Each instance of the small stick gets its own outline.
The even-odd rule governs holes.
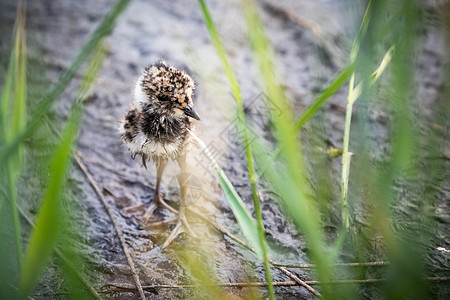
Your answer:
[[[83,156],[83,154],[79,151],[77,151],[77,155],[83,160],[96,165],[100,166],[100,167],[105,169],[112,173],[117,175],[123,178],[126,178],[127,176],[120,172],[114,169],[107,166],[103,163],[99,161],[91,159],[88,158]]]
[[[118,236],[123,250],[126,256],[129,265],[138,291],[142,300],[146,299],[143,289],[132,258],[124,239],[122,232],[117,223],[115,219],[112,211],[109,205],[104,197],[95,181],[88,171],[86,166],[81,159],[78,154],[75,154],[74,157],[79,167],[82,171],[86,177],[88,181],[98,196],[101,201],[111,220]]]
[[[283,272],[289,277],[312,293],[317,297],[322,297],[321,293],[320,293],[316,290],[310,286],[310,284],[306,281],[301,280],[300,278],[289,271],[283,267],[274,266],[276,267]],[[272,265],[274,265],[274,263],[270,258],[269,260]]]
[[[228,283],[206,284],[202,284],[202,286],[235,287],[263,287],[268,285],[264,282],[237,282],[235,283]],[[144,285],[143,288],[145,289],[149,289],[166,288],[170,289],[185,288],[195,288],[199,286],[193,284],[169,285],[159,285]],[[110,283],[104,286],[110,286],[119,290],[135,290],[135,286],[128,284],[114,283]],[[299,286],[295,281],[290,281],[288,282],[273,282],[273,286]],[[108,289],[104,288],[103,291],[116,291],[113,289]]]
[[[239,239],[233,235],[224,228],[213,222],[209,220],[200,214],[192,210],[189,210],[207,222],[211,224],[218,230],[225,234],[246,248],[255,253],[255,250],[244,242]],[[286,269],[282,267],[274,266],[277,268],[299,284],[303,286],[317,297],[321,297],[322,295],[299,278],[290,272]],[[199,145],[206,150],[207,150],[202,141],[192,132],[188,129],[189,132]],[[216,169],[219,173],[223,172],[215,161],[214,158],[210,157],[211,160],[215,166]],[[274,262],[269,258],[268,260],[270,264],[274,265]]]
[[[59,256],[60,260],[61,258],[67,266],[72,269],[79,278],[88,289],[93,296],[97,299],[102,299],[95,289],[93,287],[88,281],[81,273],[78,269],[73,266],[73,265],[65,255],[56,247],[55,249],[55,253]],[[33,227],[35,227],[34,223],[28,215],[19,207],[18,208],[19,212],[26,221]]]
[[[223,234],[227,235],[228,237],[247,249],[254,253],[255,253],[255,250],[237,237],[232,234],[222,226],[213,222],[205,217],[201,214],[189,208],[190,213],[191,212],[203,220],[210,224]],[[283,267],[278,266],[273,260],[269,259],[269,263],[271,264],[287,275],[289,277],[294,280],[297,284],[302,286],[315,295],[315,296],[320,297],[322,296],[318,291],[313,288],[304,281],[297,276],[293,274]]]
[[[288,282],[273,282],[273,286],[295,286],[300,285],[304,287],[309,291],[318,297],[322,295],[310,286],[312,285],[329,284],[364,284],[384,282],[387,280],[385,279],[364,279],[360,280],[356,279],[346,280],[339,280],[322,283],[318,281],[303,281],[283,267],[302,268],[314,268],[315,264],[279,264],[270,259],[269,262],[295,281]],[[231,239],[250,251],[255,252],[254,249],[228,231],[220,225],[213,222],[194,210],[187,208],[191,212],[214,227],[221,233],[226,235]],[[242,282],[240,283],[235,283],[213,284],[213,286],[232,287],[242,287],[251,286],[258,287],[266,286],[268,283],[254,282],[250,282],[248,283]],[[141,289],[170,288],[195,288],[195,285],[141,285],[138,277],[138,285]],[[380,262],[350,263],[344,263],[336,264],[336,266],[382,266],[390,264],[382,261]],[[104,292],[127,290],[137,290],[133,285],[110,283],[109,286],[113,286],[115,289],[104,290]],[[450,277],[431,277],[423,279],[430,281],[449,281]],[[102,200],[104,200],[103,196],[99,191],[99,189],[94,187]],[[86,170],[86,176],[90,177]],[[177,212],[175,208],[173,212]],[[76,157],[78,163],[78,157]]]
[[[380,261],[378,262],[372,262],[352,263],[340,263],[334,264],[334,266],[353,267],[357,267],[362,266],[360,267],[380,266],[385,266],[389,265],[389,262],[384,261]],[[316,268],[316,264],[285,264],[275,263],[276,266],[292,268]]]
[[[123,209],[123,211],[127,212],[132,211],[143,208],[146,205],[143,203],[139,203],[141,204],[132,205],[134,206],[129,206]],[[115,196],[112,197],[116,198]]]
[[[205,217],[201,214],[195,211],[190,208],[186,208],[191,212],[214,227],[220,232],[236,242],[245,248],[246,248],[255,254],[255,250],[244,242],[232,234],[227,230],[218,224],[215,223]],[[273,260],[269,259],[270,264],[277,268],[300,285],[304,287],[313,294],[318,297],[322,296],[318,291],[313,288],[304,281],[297,276],[286,269],[282,266],[278,266]],[[179,212],[170,206],[172,212],[176,214]],[[163,223],[156,225],[162,225]]]
[[[323,283],[319,281],[306,281],[307,284],[312,285],[322,285],[326,284],[330,285],[353,284],[372,284],[381,283],[389,280],[385,278],[372,278],[370,279],[360,279],[338,280],[326,282]],[[268,285],[264,282],[237,282],[235,283],[202,284],[202,286],[232,287],[263,287]],[[144,290],[152,289],[165,288],[169,289],[190,288],[195,288],[199,286],[191,284],[160,285],[156,284],[154,285],[146,285],[142,286]],[[103,287],[103,292],[111,292],[123,290],[136,290],[135,286],[129,284],[115,283],[110,283],[104,286],[109,286],[113,288],[108,289]],[[285,281],[281,282],[272,282],[273,286],[298,286],[298,283],[294,281]],[[450,281],[450,277],[429,277],[422,279],[425,281],[430,281],[439,282]]]
[[[173,219],[172,219],[164,221],[158,222],[154,222],[148,225],[148,226],[153,227],[164,226],[169,224],[174,223],[179,219],[175,218]]]

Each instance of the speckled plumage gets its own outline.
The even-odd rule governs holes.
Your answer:
[[[190,140],[187,129],[192,129],[194,124],[192,117],[198,119],[198,115],[193,110],[193,95],[195,87],[194,80],[186,72],[167,66],[163,63],[147,66],[136,83],[134,97],[134,102],[121,123],[120,127],[121,139],[127,145],[133,156],[141,154],[143,165],[149,157],[156,163],[162,160],[170,159],[175,160],[179,157],[184,155]]]
[[[193,107],[193,95],[195,87],[194,81],[186,72],[167,66],[163,62],[147,67],[136,83],[134,95],[134,101],[120,125],[121,139],[128,147],[132,154],[133,158],[137,155],[141,155],[143,164],[146,168],[146,161],[151,158],[156,163],[156,180],[153,203],[148,207],[140,223],[145,225],[152,216],[155,209],[159,206],[174,210],[162,198],[160,191],[160,185],[162,176],[168,160],[176,160],[180,168],[180,173],[177,177],[180,187],[180,202],[178,222],[174,229],[162,247],[166,247],[184,228],[193,235],[186,220],[184,215],[187,186],[187,167],[186,158],[187,148],[191,140],[188,129],[192,130],[195,119],[201,120]]]

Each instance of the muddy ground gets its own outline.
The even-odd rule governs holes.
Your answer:
[[[214,272],[218,282],[242,282],[253,276],[256,281],[264,281],[263,266],[254,255],[211,228],[200,230],[205,241],[200,245],[189,243],[186,237],[180,237],[167,249],[161,250],[160,246],[168,235],[170,227],[140,229],[138,222],[146,207],[129,212],[123,208],[144,203],[147,207],[152,199],[155,177],[155,168],[144,169],[139,160],[133,160],[118,138],[118,122],[130,104],[135,81],[142,70],[147,64],[163,59],[170,64],[190,68],[198,82],[196,105],[202,120],[195,131],[217,153],[216,157],[250,210],[252,201],[243,152],[239,150],[232,128],[233,101],[220,62],[212,45],[196,1],[152,1],[136,0],[131,3],[106,41],[109,52],[98,80],[86,106],[78,147],[79,153],[106,198],[123,233],[143,284],[188,284],[190,272],[177,255],[184,246],[194,254],[208,252],[210,256],[200,257]],[[314,96],[345,63],[355,25],[350,20],[357,8],[348,6],[345,2],[317,1],[266,1],[261,2],[262,14],[269,35],[276,48],[279,71],[298,112],[313,100]],[[46,70],[45,78],[53,83],[68,66],[102,16],[107,12],[113,2],[104,0],[92,1],[41,1],[29,2],[28,13],[31,54],[38,55]],[[110,219],[95,193],[79,169],[74,167],[70,177],[75,210],[73,223],[81,228],[75,248],[89,264],[87,275],[97,288],[111,282],[133,284],[131,273]],[[260,122],[258,134],[265,134],[266,121],[258,75],[249,51],[239,1],[207,1],[222,36],[241,85],[248,112]],[[281,263],[308,263],[304,241],[282,215],[269,190],[261,186],[264,200],[262,207],[267,236],[274,260]],[[194,147],[188,158],[191,171],[199,180],[203,194],[191,205],[242,239],[238,226],[224,197],[211,167],[200,149]],[[342,144],[346,95],[345,87],[333,97],[315,123],[323,135],[318,137],[326,150],[326,142],[340,148]],[[434,35],[424,36],[433,43],[424,43],[424,61],[435,61],[423,70],[430,82],[419,89],[428,102],[424,109],[438,96],[443,77],[439,70],[445,48]],[[38,299],[65,298],[58,271],[50,268],[33,297]],[[386,134],[384,114],[380,111],[373,114],[373,137],[380,146],[374,149],[373,157],[383,157]],[[178,173],[178,167],[173,163],[166,171],[163,182],[164,199],[175,206],[178,198],[174,178]],[[146,293],[151,299],[184,298],[198,296],[194,291],[182,289],[162,289]],[[71,105],[76,85],[72,83],[54,109],[53,116],[56,120],[64,119]],[[312,295],[302,287],[276,287],[279,299],[313,299]],[[122,291],[103,294],[106,298],[133,299],[137,294]],[[326,162],[339,179],[340,159],[330,160]],[[289,281],[289,277],[272,267],[273,280]],[[170,219],[174,215],[162,209],[155,214],[160,221]],[[291,270],[302,279],[314,279],[313,274],[303,271]],[[247,289],[228,289],[231,294],[244,295]],[[193,227],[199,230],[206,225],[194,220]],[[14,5],[5,4],[6,12],[14,11]],[[5,13],[10,17],[6,23],[11,24],[13,13]]]

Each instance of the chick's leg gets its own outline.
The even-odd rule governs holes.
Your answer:
[[[141,222],[142,224],[146,224],[152,216],[155,210],[158,206],[164,207],[168,209],[173,212],[176,211],[166,203],[162,198],[160,191],[160,185],[162,176],[165,168],[167,164],[167,160],[165,160],[161,159],[161,160],[157,162],[156,166],[157,172],[156,184],[155,189],[153,200],[153,202],[149,207],[145,213],[143,217]]]
[[[162,247],[163,248],[167,247],[177,236],[185,230],[189,234],[193,237],[197,237],[196,236],[191,229],[186,219],[186,203],[187,187],[190,176],[187,172],[186,155],[179,157],[177,161],[179,165],[180,169],[180,173],[177,177],[180,190],[180,202],[178,218],[177,224],[165,242]]]

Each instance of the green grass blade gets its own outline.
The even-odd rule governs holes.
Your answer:
[[[349,152],[350,130],[354,102],[359,98],[362,93],[363,88],[368,86],[364,79],[355,87],[355,72],[353,72],[349,84],[349,88],[347,100],[345,123],[343,142],[342,166],[341,171],[341,213],[342,225],[347,232],[350,228],[350,218],[348,206],[348,186],[350,170],[350,165],[351,153]],[[353,42],[350,58],[352,65],[356,62],[361,42],[365,35],[370,21],[372,17],[372,1],[369,1],[366,8],[360,28]],[[369,86],[372,86],[379,78],[389,63],[393,52],[393,47],[391,47],[385,55],[380,65],[370,78]],[[339,241],[343,241],[345,239],[338,239]]]
[[[327,100],[339,90],[350,77],[354,70],[354,64],[351,64],[346,67],[342,69],[329,85],[326,89],[324,89],[312,104],[308,108],[303,111],[300,117],[296,123],[295,127],[297,131],[301,129],[307,121],[309,121],[326,102]]]
[[[260,247],[258,230],[256,221],[255,220],[245,206],[241,198],[234,188],[233,186],[224,172],[220,167],[204,142],[191,131],[188,131],[204,152],[212,164],[218,176],[220,184],[236,218],[246,238],[248,239],[260,258],[262,258],[262,250]]]
[[[118,0],[101,22],[88,41],[83,47],[69,68],[64,73],[58,82],[54,84],[46,94],[40,101],[40,104],[29,122],[27,127],[18,134],[15,137],[12,141],[0,149],[0,162],[6,160],[14,151],[22,141],[28,137],[35,131],[50,108],[52,103],[54,102],[71,81],[75,75],[77,71],[97,46],[102,38],[110,32],[113,27],[115,21],[128,5],[131,0]]]
[[[328,86],[328,87],[323,90],[310,106],[303,111],[295,126],[297,131],[301,129],[307,121],[309,121],[319,110],[326,102],[326,101],[338,91],[350,77],[354,70],[354,66],[355,65],[351,64],[344,68],[336,75]],[[277,148],[272,155],[272,159],[268,160],[265,166],[259,169],[258,177],[262,177],[265,171],[277,158],[281,152],[281,148]]]
[[[283,203],[287,208],[299,229],[304,233],[310,249],[312,258],[316,264],[320,280],[327,281],[331,278],[331,265],[323,248],[324,244],[324,236],[321,228],[319,211],[314,202],[307,193],[311,188],[307,179],[298,138],[291,107],[286,97],[276,74],[276,69],[274,61],[274,50],[265,34],[263,25],[258,14],[255,1],[243,1],[243,9],[254,56],[261,72],[266,92],[272,101],[268,101],[269,107],[276,105],[282,113],[273,116],[276,139],[281,149],[281,155],[283,163],[281,169],[277,166],[273,168],[268,168],[269,177],[273,186],[279,194]],[[332,297],[331,287],[324,285],[324,296]],[[263,154],[258,156],[268,159],[271,155]]]
[[[354,75],[353,73],[349,84],[348,101],[346,109],[345,127],[344,131],[343,148],[342,159],[341,182],[341,214],[343,225],[348,232],[348,230],[350,225],[347,198],[348,200],[348,185],[350,169],[350,158],[351,154],[348,150],[349,146],[352,111],[353,105],[361,95],[365,86],[366,86],[365,80],[362,81],[354,88]],[[393,45],[385,54],[379,66],[370,77],[368,87],[370,88],[375,84],[389,64],[392,58],[395,47]]]
[[[259,245],[255,247],[263,260],[265,268],[266,278],[268,285],[269,294],[271,299],[275,299],[270,270],[270,266],[268,258],[268,252],[264,232],[264,227],[263,223],[259,197],[257,189],[257,177],[253,163],[253,159],[249,136],[248,129],[246,125],[243,102],[240,87],[228,60],[225,48],[221,40],[210,13],[208,8],[204,0],[199,0],[199,2],[205,22],[217,52],[220,58],[231,88],[234,97],[237,105],[238,125],[244,134],[245,152],[246,153],[247,165],[252,192],[253,200],[257,222]],[[222,186],[227,187],[229,182],[224,181]],[[225,179],[220,176],[221,182]],[[230,192],[224,190],[225,193]]]
[[[370,78],[370,83],[371,85],[375,84],[390,63],[394,54],[395,48],[395,46],[391,46],[385,54],[379,66],[373,73]]]
[[[26,124],[26,47],[25,22],[26,14],[22,2],[19,2],[18,13],[17,15],[18,21],[16,28],[15,55],[15,69],[14,96],[12,106],[12,116],[10,131],[10,137],[14,136],[24,128]],[[7,162],[8,166],[8,173],[14,173],[7,176],[14,176],[10,182],[10,198],[14,224],[16,235],[16,247],[18,251],[17,256],[20,269],[22,261],[21,232],[19,214],[17,207],[17,197],[16,180],[22,171],[24,162],[24,149],[23,146],[17,148],[17,150],[13,157]]]
[[[341,185],[341,201],[342,209],[341,213],[343,225],[346,230],[349,230],[350,225],[349,218],[349,213],[347,205],[348,188],[348,184],[350,171],[350,166],[352,153],[348,152],[348,148],[344,150],[342,162]],[[344,157],[345,154],[345,159]]]
[[[5,189],[0,198],[0,225],[2,229],[2,239],[9,240],[14,240],[14,246],[0,249],[0,264],[4,270],[16,270],[20,269],[22,255],[20,233],[20,224],[16,212],[17,192],[15,186],[15,180],[13,164],[9,161],[0,161],[1,166],[1,172],[3,173]],[[3,86],[0,105],[0,118],[1,144],[4,145],[10,135],[9,130],[11,95],[13,92],[13,81],[15,69],[14,51],[13,49],[11,56],[5,78],[5,82]],[[0,273],[0,297],[11,298],[16,298],[16,292],[9,284],[16,282],[16,275],[4,271]]]
[[[59,204],[58,202],[60,193],[63,188],[66,173],[69,166],[69,154],[71,150],[72,141],[76,133],[75,133],[72,126],[70,126],[64,133],[62,142],[53,155],[50,170],[51,175],[47,191],[37,219],[36,226],[32,233],[27,249],[20,284],[20,293],[22,298],[25,298],[32,290],[49,259],[52,253],[57,240],[61,225]]]
[[[391,76],[390,87],[393,91],[391,96],[394,101],[386,101],[392,112],[392,123],[395,124],[390,135],[390,154],[389,161],[385,169],[376,175],[376,184],[379,188],[380,196],[377,200],[376,212],[380,217],[377,221],[397,225],[398,212],[391,208],[396,202],[396,185],[398,181],[416,177],[418,171],[424,167],[418,156],[420,135],[419,129],[421,121],[415,112],[416,106],[421,100],[416,92],[417,79],[414,66],[418,60],[414,60],[415,46],[418,40],[417,33],[421,20],[419,2],[403,0],[398,3],[402,13],[402,23],[392,31],[398,41],[391,64]],[[385,298],[393,298],[403,294],[405,298],[425,299],[427,289],[424,283],[420,278],[426,269],[423,263],[424,250],[429,247],[420,241],[428,235],[422,232],[424,224],[412,223],[408,226],[397,231],[394,226],[384,226],[382,234],[386,243],[387,253],[391,263],[389,272],[396,275],[391,277],[391,287],[385,289]],[[425,211],[418,210],[418,215],[412,214],[409,220],[416,219],[425,221],[422,215]],[[425,206],[423,192],[417,189],[416,194],[420,201],[420,206]],[[409,182],[416,186],[415,180]],[[403,249],[409,249],[406,253]]]
[[[15,77],[14,72],[15,71],[13,55],[14,55],[14,50],[11,56],[7,70],[5,79],[5,83],[4,83],[0,100],[1,100],[0,104],[0,108],[1,140],[3,145],[6,141],[8,136],[8,127],[9,129],[8,123],[9,113],[8,115],[10,104],[10,99],[13,87],[13,78]]]
[[[2,129],[2,144],[7,143],[19,132],[25,127],[26,117],[26,48],[25,25],[25,10],[20,0],[18,6],[14,31],[14,44],[6,77],[6,81],[2,93],[1,115]],[[12,219],[12,228],[14,233],[15,247],[16,251],[15,258],[11,257],[11,259],[16,259],[19,270],[22,262],[21,231],[17,206],[17,192],[16,185],[17,179],[21,172],[23,167],[24,155],[24,148],[19,146],[8,161],[1,161],[5,164],[4,169],[11,215]],[[9,228],[10,224],[4,224],[5,228]]]
[[[218,32],[216,28],[213,20],[208,8],[204,0],[198,0],[200,7],[202,11],[205,23],[217,52],[220,58],[227,77],[229,81],[232,92],[238,105],[238,110],[242,103],[241,91],[239,85],[227,57],[227,54],[224,46],[221,40]]]
[[[82,114],[83,102],[90,87],[97,75],[102,64],[105,53],[100,48],[95,54],[90,64],[80,85],[79,95],[75,101],[68,121],[61,137],[61,142],[56,149],[52,156],[50,164],[50,175],[47,192],[37,218],[36,225],[32,232],[25,256],[19,290],[20,296],[24,298],[31,293],[40,275],[48,261],[55,247],[62,224],[60,204],[60,194],[64,187],[66,175],[70,165],[73,150],[73,146],[76,139],[81,121]]]
[[[26,95],[27,91],[26,78],[26,47],[25,24],[25,12],[23,9],[22,15],[19,15],[18,22],[20,22],[16,28],[15,53],[14,57],[16,72],[15,70],[14,91],[14,102],[12,106],[11,136],[14,136],[24,128],[26,124]],[[18,162],[20,165],[24,162]],[[21,5],[19,5],[19,9],[21,9]],[[18,156],[23,156],[23,152],[22,155]]]

